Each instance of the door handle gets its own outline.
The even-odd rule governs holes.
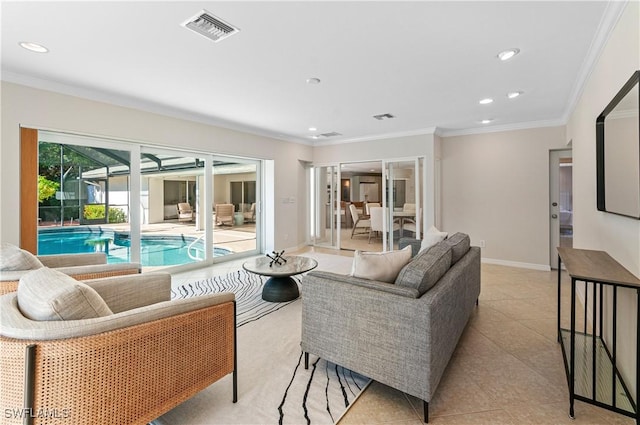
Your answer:
[[[558,217],[558,215],[557,214],[552,214],[551,216],[553,219],[557,219]]]

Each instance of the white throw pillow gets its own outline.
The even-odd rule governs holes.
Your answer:
[[[411,259],[411,246],[408,246],[401,250],[385,252],[373,252],[355,251],[353,262],[351,275],[355,277],[391,283],[393,283],[400,271]]]
[[[435,226],[431,226],[425,234],[421,243],[421,247],[419,252],[422,252],[426,250],[447,238],[448,234],[447,232],[442,232],[438,230]]]
[[[8,243],[0,243],[0,271],[10,271],[33,270],[43,267],[43,265],[36,256],[27,251]]]
[[[58,271],[44,267],[28,273],[21,278],[18,285],[17,294],[18,307],[24,316],[32,320],[42,321],[59,320],[75,320],[101,317],[113,314],[105,302],[93,288]]]

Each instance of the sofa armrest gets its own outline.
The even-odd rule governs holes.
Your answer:
[[[307,280],[312,284],[316,284],[321,285],[326,280],[330,280],[353,285],[378,291],[396,295],[399,295],[411,298],[418,298],[419,292],[415,289],[403,287],[390,283],[377,281],[329,272],[323,271],[312,271],[306,275],[304,279]]]
[[[71,254],[43,255],[37,257],[45,267],[54,268],[76,266],[80,266],[102,264],[107,264],[107,258],[105,253],[95,252],[97,253]]]
[[[224,292],[196,297],[162,302],[102,317],[89,319],[62,321],[33,321],[23,316],[17,305],[17,293],[12,293],[0,296],[0,335],[5,337],[19,339],[38,340],[42,341],[84,337],[117,330],[174,316],[225,303],[233,302],[235,298],[234,293]]]
[[[407,246],[411,246],[412,253],[412,257],[415,257],[421,249],[421,245],[422,241],[418,239],[410,238],[402,237],[404,238],[400,238],[399,243],[398,241],[400,251],[401,250]]]
[[[149,273],[89,280],[83,282],[92,287],[103,299],[107,304],[113,313],[117,313],[165,301],[171,301],[171,274],[163,272]]]

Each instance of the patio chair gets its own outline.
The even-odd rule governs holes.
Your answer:
[[[359,214],[357,210],[355,205],[351,204],[350,203],[349,207],[353,222],[353,226],[351,234],[351,239],[355,235],[363,234],[361,235],[367,234],[371,224],[369,219],[362,219]],[[356,229],[364,229],[365,232],[356,233]]]
[[[78,280],[94,279],[98,278],[136,274],[141,272],[140,263],[121,263],[107,264],[107,258],[105,253],[64,254],[37,256],[8,243],[1,243],[0,248],[0,295],[16,291],[20,278],[32,270],[44,267],[53,268]]]
[[[181,203],[177,203],[178,214],[178,220],[179,222],[190,221],[188,222],[193,221],[194,216],[194,212],[190,204],[185,202]]]
[[[256,214],[256,203],[252,203],[250,208],[249,211],[243,212],[244,222],[255,222]]]
[[[167,273],[153,273],[80,282],[52,269],[43,268],[32,272],[22,279],[17,292],[0,296],[0,388],[0,405],[13,412],[54,412],[56,425],[113,424],[147,424],[218,380],[232,373],[232,401],[237,401],[235,297],[233,293],[219,293],[171,301],[171,276]],[[24,419],[17,415],[4,415],[3,424],[22,424]],[[56,305],[56,309],[48,309],[48,305]]]
[[[228,224],[233,227],[234,220],[234,216],[235,208],[234,204],[216,204],[215,209],[215,221],[216,225],[221,225]]]

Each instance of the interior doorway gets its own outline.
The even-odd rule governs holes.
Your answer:
[[[573,204],[572,179],[573,175],[572,170],[572,149],[550,150],[550,192],[549,212],[550,244],[550,265],[552,269],[558,269],[558,260],[557,247],[573,247]]]

